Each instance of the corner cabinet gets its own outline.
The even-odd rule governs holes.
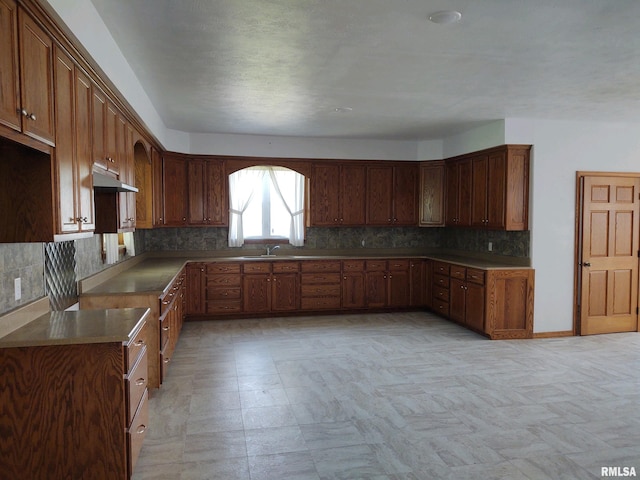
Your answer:
[[[529,169],[530,145],[506,145],[446,160],[446,226],[468,226],[479,228],[512,231],[528,230],[529,186]]]

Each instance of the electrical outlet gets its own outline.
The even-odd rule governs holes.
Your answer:
[[[21,278],[17,278],[15,279],[14,280],[14,292],[15,300],[17,301],[21,299]]]
[[[488,242],[488,251],[492,252],[491,251],[493,250],[493,246],[492,242]]]

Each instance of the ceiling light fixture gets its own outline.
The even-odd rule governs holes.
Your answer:
[[[441,11],[435,12],[429,15],[429,20],[437,24],[441,24],[445,25],[457,23],[461,20],[462,16],[461,12],[448,10],[446,11]]]
[[[340,113],[347,113],[353,111],[353,108],[349,107],[336,107],[334,110],[335,112]]]

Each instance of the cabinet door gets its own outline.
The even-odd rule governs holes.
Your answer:
[[[299,293],[299,275],[296,273],[288,273],[284,274],[274,274],[271,280],[272,285],[271,308],[274,311],[288,311],[297,310],[299,307]]]
[[[120,173],[120,162],[122,161],[119,157],[121,150],[121,143],[125,140],[120,138],[121,134],[121,121],[117,110],[108,100],[106,104],[105,117],[104,144],[107,169],[116,174]]]
[[[387,305],[387,273],[383,271],[375,271],[371,272],[366,272],[366,299],[368,307],[383,307]]]
[[[58,126],[56,132],[55,164],[57,172],[57,184],[58,218],[57,227],[58,233],[67,233],[78,232],[80,219],[77,207],[77,185],[76,164],[74,153],[74,65],[71,59],[57,47],[55,53],[54,73],[55,97],[55,121]]]
[[[418,259],[410,260],[410,306],[424,306],[426,298],[425,269],[425,261]]]
[[[465,324],[474,329],[481,332],[484,332],[484,322],[485,316],[484,312],[485,302],[485,290],[484,286],[478,285],[467,281],[466,288],[466,299]]]
[[[94,84],[92,87],[92,119],[93,117],[92,143],[93,161],[95,165],[107,171],[107,163],[105,141],[105,133],[107,104],[106,97]]]
[[[458,176],[458,167],[456,161],[447,161],[445,168],[446,194],[446,218],[445,222],[447,226],[456,226],[458,223],[459,196],[458,189],[459,191]]]
[[[310,203],[311,207],[311,224],[315,226],[332,226],[339,225],[341,220],[340,201],[340,166],[336,164],[314,164],[312,178],[311,199]]]
[[[208,225],[224,226],[228,225],[228,206],[227,183],[227,178],[225,174],[225,165],[223,161],[215,160],[205,160],[206,167],[205,171],[206,175],[206,185],[205,208],[206,215]]]
[[[205,310],[205,287],[206,283],[205,278],[205,268],[204,264],[198,263],[190,263],[187,265],[186,292],[187,290],[186,314],[193,315],[203,314]]]
[[[410,274],[409,270],[395,270],[389,272],[388,277],[389,300],[388,305],[395,307],[408,307],[410,304]]]
[[[205,199],[207,194],[206,189],[205,164],[203,160],[195,159],[188,159],[186,162],[187,166],[188,186],[188,223],[191,225],[203,225],[207,223],[205,208]]]
[[[444,201],[444,197],[445,187],[444,183],[445,175],[445,167],[441,160],[436,162],[425,162],[420,167],[420,171],[419,226],[444,226],[445,222]]]
[[[164,197],[163,180],[163,162],[162,157],[159,151],[152,147],[151,150],[152,174],[152,208],[153,226],[160,226],[164,224],[164,206],[163,201]]]
[[[366,306],[365,291],[365,276],[364,272],[346,272],[343,274],[342,287],[342,307],[345,309],[352,309],[363,308]]]
[[[340,180],[340,213],[341,224],[351,226],[361,226],[366,224],[366,166],[346,165],[341,167]],[[328,181],[331,182],[331,177]]]
[[[21,130],[20,102],[18,48],[17,3],[13,0],[0,0],[0,124],[5,125],[17,131]]]
[[[504,229],[506,216],[505,206],[506,198],[506,151],[501,151],[490,154],[487,161],[488,165],[487,170],[487,219],[486,226],[490,228]]]
[[[473,193],[472,200],[472,204],[471,225],[475,227],[485,227],[488,221],[487,207],[488,197],[487,181],[489,176],[489,159],[488,155],[481,155],[472,159],[472,189]]]
[[[184,158],[167,155],[163,159],[163,197],[164,225],[180,226],[186,224],[187,220],[187,177],[186,164]]]
[[[245,274],[243,277],[243,289],[244,311],[249,313],[252,312],[266,312],[270,311],[271,303],[271,274],[266,273],[264,274]]]
[[[465,282],[454,278],[450,278],[449,303],[449,316],[451,319],[461,323],[465,323],[466,297]]]
[[[388,225],[392,224],[393,218],[393,195],[394,187],[393,168],[385,166],[369,166],[367,169],[367,225]]]
[[[394,184],[392,202],[393,200],[393,223],[397,225],[417,225],[417,212],[418,202],[417,198],[418,174],[418,169],[417,165],[411,165],[409,166],[402,166],[394,167]]]
[[[458,220],[457,224],[460,226],[467,226],[471,225],[471,214],[472,192],[472,164],[471,159],[466,159],[458,162],[458,193],[459,197],[458,204]]]
[[[79,216],[81,220],[80,231],[95,231],[95,220],[93,178],[92,174],[93,170],[91,128],[91,114],[92,92],[90,79],[76,67],[74,88],[75,92],[75,131],[74,135],[76,164],[77,171],[78,205]]]
[[[23,112],[22,129],[25,134],[42,141],[50,145],[54,145],[54,112],[52,99],[53,85],[53,43],[51,38],[25,13],[21,10],[18,17],[19,27],[21,94],[21,107]]]

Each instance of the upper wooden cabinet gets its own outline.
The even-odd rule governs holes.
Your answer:
[[[471,197],[472,193],[471,174],[472,169],[470,158],[460,158],[446,161],[446,213],[445,222],[447,226],[471,226]]]
[[[188,225],[206,225],[219,226],[228,224],[228,202],[224,161],[220,160],[189,158],[187,162],[188,186]]]
[[[473,198],[472,205],[472,226],[494,229],[515,230],[528,230],[529,156],[530,146],[507,146],[474,157],[472,163]]]
[[[445,170],[444,161],[431,161],[421,163],[420,168],[420,199],[419,226],[444,226],[445,222],[444,201],[445,183]]]
[[[369,163],[367,167],[367,225],[417,225],[417,211],[418,165],[391,165],[387,164],[375,165]]]
[[[187,224],[188,206],[187,195],[188,195],[187,166],[186,157],[180,155],[166,154],[163,157],[163,167],[162,171],[163,187],[163,216],[162,225],[169,226],[182,226]]]
[[[516,231],[528,229],[529,165],[529,156],[530,146],[522,145],[506,145],[504,146],[446,160],[447,213],[446,224],[453,226],[469,226],[481,228]]]
[[[163,159],[160,151],[152,147],[151,152],[152,180],[152,227],[164,225],[164,213],[163,166]]]
[[[366,206],[366,169],[365,165],[329,163],[314,163],[313,167],[311,193],[311,226],[357,226],[364,225],[366,220],[365,214]]]
[[[50,36],[27,14],[22,10],[17,8],[16,2],[12,0],[0,0],[0,123],[30,137],[52,146],[55,144],[54,112],[52,95],[53,89],[53,42]]]
[[[106,96],[95,84],[93,87],[93,100],[92,104],[93,120],[93,155],[94,165],[104,170],[111,172],[115,175],[120,174],[119,155],[119,148],[117,135],[120,121],[118,111],[111,103]]]
[[[63,234],[70,233],[91,232],[95,229],[94,214],[94,202],[91,167],[90,118],[91,87],[88,79],[75,65],[69,56],[56,46],[54,67],[55,79],[55,99],[56,143],[55,156],[57,203],[57,212],[56,217],[57,233]]]

